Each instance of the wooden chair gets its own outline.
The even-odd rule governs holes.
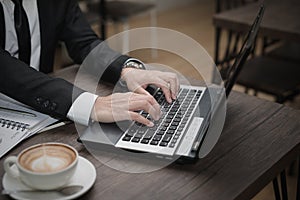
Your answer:
[[[274,48],[268,51],[267,55],[275,58],[279,58],[285,60],[291,61],[296,63],[300,63],[300,43],[292,42],[283,42],[276,48]],[[266,50],[262,52],[266,52]]]
[[[245,91],[247,92],[252,88],[255,92],[255,96],[259,92],[263,92],[274,96],[277,103],[283,103],[289,100],[293,100],[295,96],[300,95],[300,62],[295,62],[288,60],[286,60],[282,57],[276,57],[266,54],[264,55],[254,56],[253,58],[248,60],[241,72],[238,78],[237,83],[246,87]]]
[[[260,39],[262,45],[260,54],[255,53],[258,48],[253,49],[253,53],[249,60],[245,64],[238,78],[237,83],[245,87],[245,92],[248,93],[249,89],[253,89],[256,96],[258,92],[263,92],[268,94],[274,96],[276,102],[283,103],[286,101],[291,100],[300,93],[300,63],[299,59],[300,51],[300,44],[288,44],[273,38],[267,38],[265,37]],[[216,27],[215,62],[219,69],[223,79],[226,79],[226,75],[228,67],[237,54],[244,36],[244,32],[236,32],[232,30],[223,30],[219,27]],[[246,2],[245,0],[217,0],[216,12],[220,12],[227,9],[231,9],[237,6],[241,6],[247,3],[251,3],[250,0]],[[220,46],[221,44],[225,46],[223,55],[221,55]],[[226,34],[226,41],[221,41],[222,35]]]

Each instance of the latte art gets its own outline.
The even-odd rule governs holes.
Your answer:
[[[30,168],[29,170],[37,172],[51,172],[60,170],[67,167],[70,163],[70,162],[68,159],[43,155],[43,156],[32,161],[31,165],[30,163]]]
[[[64,146],[56,145],[57,144],[53,144],[49,145],[46,145],[38,146],[23,153],[22,155],[19,159],[19,163],[26,169],[33,172],[46,173],[56,172],[66,168],[71,164],[72,164],[76,157],[76,154],[70,149]]]

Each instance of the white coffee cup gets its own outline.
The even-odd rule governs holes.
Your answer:
[[[27,185],[35,189],[45,190],[49,190],[58,188],[64,186],[74,174],[77,166],[78,160],[78,152],[72,147],[66,144],[60,143],[42,143],[29,147],[25,149],[17,156],[11,156],[5,159],[4,164],[4,168],[6,172],[9,176],[17,178]],[[16,165],[16,167],[12,167],[12,165]]]

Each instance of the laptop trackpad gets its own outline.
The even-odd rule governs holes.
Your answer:
[[[102,144],[115,145],[120,138],[124,132],[129,126],[131,122],[129,121],[122,121],[124,122],[112,123],[98,123],[96,122],[91,125],[87,127],[83,134],[80,137],[83,142],[87,141],[88,142],[92,142]]]

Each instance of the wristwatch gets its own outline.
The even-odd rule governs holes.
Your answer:
[[[140,61],[136,59],[129,59],[125,62],[124,67],[125,68],[130,68],[143,69],[145,70],[146,69],[144,64]]]

